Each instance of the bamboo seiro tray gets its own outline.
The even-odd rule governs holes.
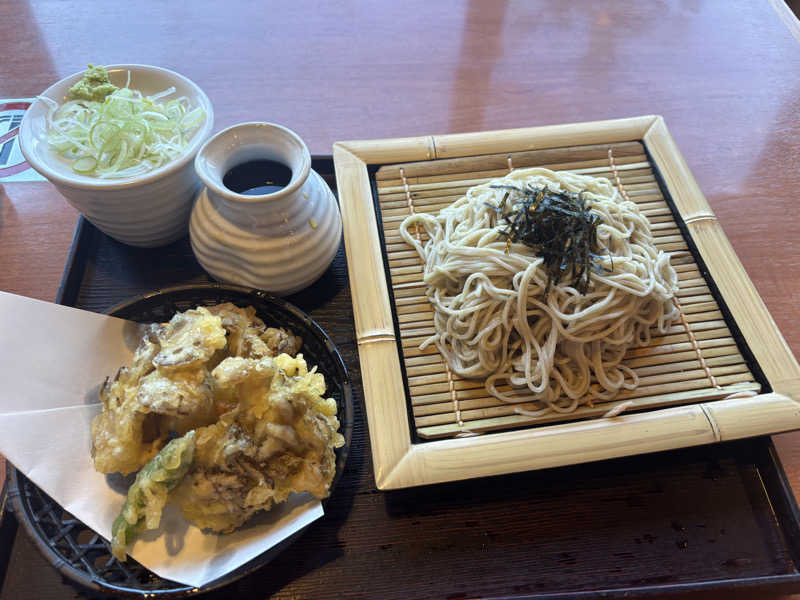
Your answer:
[[[661,116],[649,116],[618,120],[481,133],[335,143],[334,160],[341,205],[366,406],[377,486],[382,490],[570,464],[742,438],[800,428],[800,369],[741,265],[673,141]],[[488,396],[482,381],[464,380],[451,372],[433,344],[420,351],[419,345],[434,332],[432,309],[426,298],[420,258],[400,237],[398,226],[411,212],[436,212],[461,197],[469,187],[532,165],[606,177],[649,218],[657,246],[669,254],[679,276],[680,322],[642,348],[631,348],[623,362],[639,375],[640,385],[634,391],[620,393],[614,401],[583,407],[574,413],[533,418],[514,413],[515,406]],[[616,407],[625,413],[607,419],[602,417]]]

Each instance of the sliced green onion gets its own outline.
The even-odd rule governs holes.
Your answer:
[[[73,170],[79,173],[87,173],[91,172],[96,168],[97,164],[97,160],[90,156],[84,156],[77,159],[72,165]]]
[[[82,155],[82,150],[76,146],[70,145],[65,148],[59,152],[60,155],[69,160],[75,160]]]
[[[88,139],[91,146],[96,149],[102,149],[108,140],[117,136],[121,128],[115,123],[108,121],[104,121],[96,120],[89,131]]]
[[[106,97],[102,102],[79,100],[69,101],[60,106],[49,98],[40,97],[48,107],[48,141],[52,150],[71,163],[74,172],[104,178],[137,176],[157,168],[178,157],[186,150],[194,134],[207,117],[202,107],[192,108],[186,96],[168,100],[161,100],[176,92],[173,87],[147,97],[137,90],[131,90],[127,85]]]
[[[163,97],[173,94],[176,90],[174,86],[173,86],[163,91],[148,97],[150,101],[154,102]]]

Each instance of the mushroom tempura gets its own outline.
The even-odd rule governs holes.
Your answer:
[[[177,504],[187,518],[206,530],[230,532],[259,510],[267,510],[293,493],[310,492],[319,499],[327,496],[335,471],[335,449],[345,443],[340,433],[335,399],[325,397],[325,376],[308,367],[299,350],[303,340],[282,329],[267,328],[251,307],[242,309],[228,303],[208,308],[201,307],[176,314],[168,324],[148,326],[130,367],[122,367],[112,381],[107,379],[99,394],[104,408],[92,423],[94,468],[103,473],[140,471],[129,491],[125,506],[113,526],[115,555],[124,559],[126,546],[139,529],[158,527],[162,508],[168,500]]]

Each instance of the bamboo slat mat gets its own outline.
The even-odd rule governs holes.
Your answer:
[[[750,371],[705,280],[691,254],[658,185],[644,148],[638,141],[438,160],[383,166],[375,173],[379,207],[391,285],[393,292],[412,411],[418,435],[425,439],[472,435],[497,430],[601,416],[622,403],[627,412],[718,399],[737,393],[757,392],[761,388]],[[621,392],[613,401],[584,406],[569,415],[555,414],[533,417],[515,414],[515,406],[532,409],[536,406],[525,402],[525,390],[518,391],[521,404],[507,404],[487,394],[483,381],[468,380],[451,373],[435,346],[420,350],[419,345],[434,333],[433,310],[426,297],[422,280],[423,264],[416,252],[401,239],[398,225],[412,212],[436,213],[459,198],[471,187],[508,173],[510,169],[537,166],[609,178],[625,196],[636,203],[650,222],[657,247],[671,254],[671,261],[679,276],[678,302],[682,317],[664,334],[654,335],[649,346],[630,349],[623,362],[639,375],[639,386],[634,390]]]

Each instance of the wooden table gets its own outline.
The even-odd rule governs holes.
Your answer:
[[[408,1],[391,3],[360,1],[282,3],[267,7],[243,0],[203,3],[50,1],[28,2],[10,0],[0,4],[0,37],[7,47],[0,73],[0,98],[29,97],[88,62],[136,62],[166,66],[190,77],[207,92],[216,110],[216,130],[244,120],[271,120],[295,129],[315,154],[328,154],[335,140],[484,130],[661,113],[762,297],[795,354],[800,356],[800,321],[795,317],[800,294],[800,249],[797,206],[800,183],[800,44],[797,24],[778,0],[623,2]],[[50,301],[55,296],[77,216],[48,182],[0,185],[0,289]],[[774,437],[795,492],[800,491],[800,433]]]

